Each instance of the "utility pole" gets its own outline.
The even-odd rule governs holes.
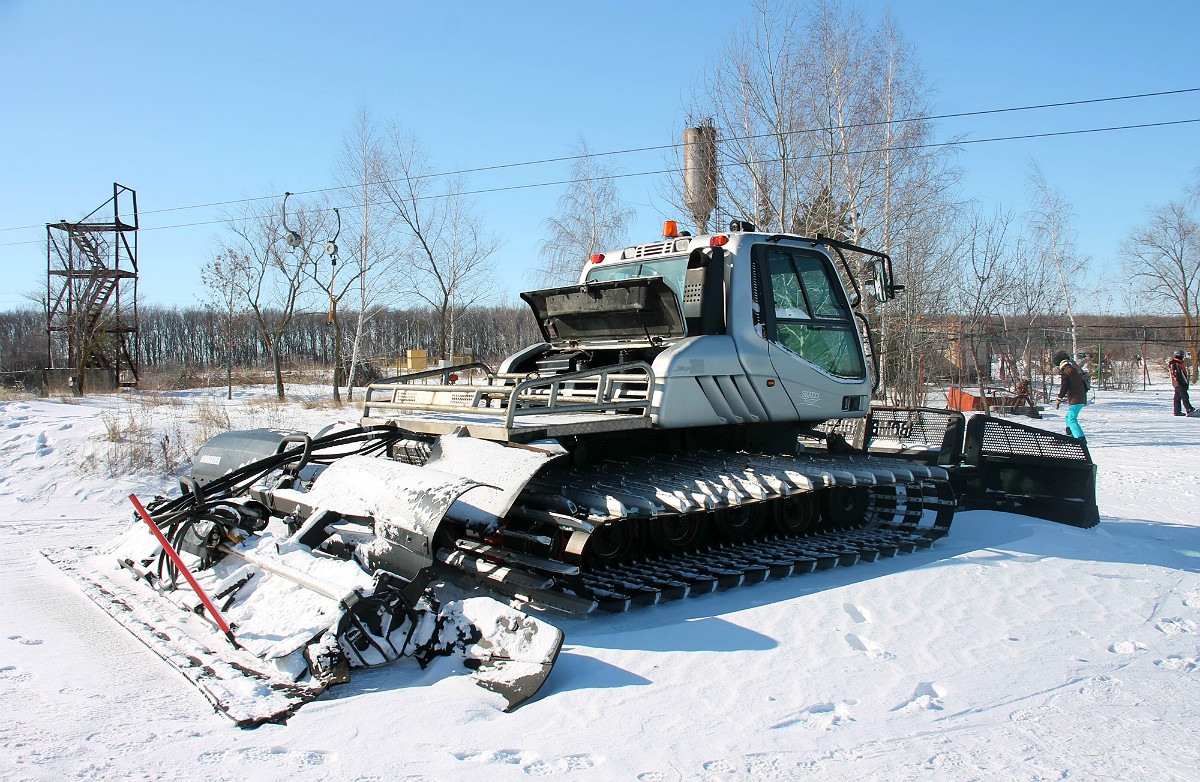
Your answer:
[[[1147,353],[1147,330],[1145,326],[1143,328],[1143,350],[1142,354],[1143,372],[1143,391],[1147,391],[1148,376]]]

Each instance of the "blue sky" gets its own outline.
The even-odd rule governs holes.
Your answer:
[[[0,229],[78,218],[106,199],[114,180],[135,188],[143,211],[328,186],[339,143],[359,105],[412,129],[442,170],[569,155],[581,135],[595,152],[671,143],[682,125],[681,100],[749,8],[739,2],[391,2],[121,3],[0,0]],[[935,88],[934,111],[946,113],[1200,87],[1200,4],[1193,2],[1120,3],[1116,2],[861,2],[857,7],[872,21],[890,9]],[[1119,243],[1150,206],[1175,198],[1198,180],[1200,124],[1058,138],[967,145],[959,155],[965,195],[982,203],[1024,211],[1029,160],[1074,204],[1081,247],[1102,267],[1114,267]],[[1200,118],[1200,92],[1181,96],[940,122],[939,136],[975,138]],[[497,259],[503,287],[511,296],[525,287],[561,187],[551,187],[477,197],[477,211],[505,241]],[[142,302],[186,306],[197,301],[200,266],[212,251],[217,225],[142,231],[140,241]],[[0,231],[0,309],[45,286],[44,228]],[[639,212],[632,241],[655,239],[664,215],[655,177],[622,179],[622,195]],[[552,164],[471,177],[470,189],[567,179],[569,164]],[[143,228],[220,219],[219,209],[145,214]],[[614,158],[624,173],[662,169],[663,152]]]

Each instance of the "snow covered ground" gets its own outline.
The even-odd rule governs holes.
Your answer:
[[[126,417],[144,429],[148,417],[164,455],[214,415],[226,412],[217,392],[189,391],[132,404],[126,397],[86,399],[81,404],[34,400],[0,402],[0,780],[511,780],[540,776],[579,780],[899,779],[1200,779],[1200,420],[1170,416],[1170,389],[1132,394],[1103,392],[1081,417],[1099,469],[1101,525],[1091,531],[1001,513],[961,512],[949,537],[933,550],[672,603],[623,615],[556,621],[568,638],[558,665],[537,699],[511,715],[502,713],[501,699],[456,673],[448,659],[421,672],[412,664],[368,671],[305,707],[285,725],[240,731],[181,677],[79,594],[37,551],[66,543],[100,544],[128,522],[130,491],[146,498],[173,488],[155,465],[122,475],[100,440]],[[246,391],[228,410],[234,427],[284,423],[313,429],[354,411],[275,407]],[[1044,426],[1061,431],[1063,413],[1048,409]],[[174,432],[166,449],[158,432]]]

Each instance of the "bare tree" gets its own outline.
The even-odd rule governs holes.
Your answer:
[[[345,135],[334,173],[335,179],[356,200],[342,212],[346,221],[343,230],[346,263],[356,271],[355,288],[357,309],[346,385],[348,398],[352,399],[365,328],[375,313],[401,299],[405,291],[396,274],[400,256],[395,217],[376,205],[381,196],[379,181],[387,176],[386,151],[382,135],[368,109],[360,105],[349,131]]]
[[[1047,262],[1046,256],[1039,252],[1026,233],[1015,237],[1011,255],[1011,268],[1007,284],[1007,290],[999,312],[1005,336],[1004,344],[1009,348],[1006,354],[1007,360],[1020,378],[1032,378],[1034,373],[1033,340],[1036,325],[1050,309],[1057,281],[1053,269]]]
[[[1012,272],[1009,232],[1012,221],[1012,215],[999,210],[987,219],[977,210],[972,210],[966,217],[965,235],[961,247],[961,260],[955,297],[959,304],[961,336],[968,346],[969,356],[976,374],[980,397],[987,411],[990,407],[984,387],[985,369],[980,362],[980,352],[986,352],[993,319],[1004,308],[1009,295]]]
[[[1045,260],[1053,269],[1059,283],[1060,302],[1070,322],[1073,358],[1079,355],[1077,326],[1073,303],[1083,294],[1083,280],[1090,259],[1078,254],[1075,243],[1074,214],[1070,203],[1060,191],[1050,186],[1040,168],[1031,161],[1028,180],[1032,195],[1032,205],[1028,214],[1028,225],[1035,245]]]
[[[201,268],[201,277],[205,292],[202,303],[205,308],[215,314],[218,320],[217,329],[224,355],[227,379],[227,398],[232,400],[232,379],[233,351],[240,325],[246,314],[245,283],[249,279],[250,267],[249,256],[227,248],[217,253]]]
[[[304,268],[312,256],[311,245],[319,234],[324,242],[324,232],[319,222],[324,216],[314,211],[307,213],[297,210],[294,217],[302,243],[301,248],[291,248],[286,243],[281,211],[268,202],[251,202],[244,210],[227,221],[227,227],[231,235],[221,248],[223,252],[236,254],[246,259],[246,272],[240,279],[241,294],[248,305],[261,339],[271,355],[278,399],[285,399],[280,350],[281,341],[296,315],[308,278]]]
[[[394,126],[391,132],[379,184],[388,207],[410,240],[404,256],[411,294],[438,314],[439,328],[438,351],[444,356],[452,356],[454,348],[454,323],[456,317],[491,293],[494,281],[494,267],[491,258],[500,245],[500,239],[487,231],[462,192],[462,180],[455,178],[441,180],[433,175],[424,151],[415,137]]]
[[[718,184],[719,210],[726,214],[752,219],[758,226],[768,230],[792,225],[803,185],[795,167],[812,164],[805,156],[806,129],[801,116],[802,94],[806,87],[799,75],[804,54],[801,15],[795,7],[763,1],[755,4],[753,21],[728,37],[726,47],[692,93],[687,112],[694,122],[711,122],[718,132],[720,174]],[[680,214],[688,214],[682,198],[682,180],[680,176],[674,198]],[[680,159],[677,170],[684,170]]]
[[[1192,355],[1191,379],[1196,380],[1200,329],[1200,224],[1187,202],[1172,201],[1150,210],[1147,221],[1133,231],[1121,247],[1125,268],[1138,292],[1183,315]]]
[[[886,348],[880,381],[885,391],[895,382],[897,394],[921,396],[919,353],[910,352],[888,360],[887,351],[913,348],[921,341],[919,321],[935,310],[947,286],[952,240],[946,233],[955,216],[955,190],[959,179],[952,146],[932,144],[934,126],[927,119],[931,90],[911,48],[890,16],[871,26],[853,7],[834,0],[815,0],[805,5],[772,0],[756,0],[751,23],[735,32],[690,99],[688,115],[711,118],[719,134],[720,207],[737,217],[752,217],[759,228],[842,238],[893,254],[898,271],[911,270],[921,279],[905,279],[907,303],[872,313]]]
[[[907,285],[904,294],[880,310],[881,341],[883,346],[881,361],[881,385],[893,404],[904,406],[922,406],[926,404],[926,380],[933,366],[939,363],[944,337],[933,325],[948,312],[956,311],[955,286],[959,279],[958,261],[963,234],[953,228],[956,210],[947,209],[910,216],[912,221],[906,230],[898,232],[896,242],[889,247],[897,277]],[[911,230],[922,225],[925,230]]]
[[[616,186],[612,169],[596,161],[589,153],[585,140],[580,138],[577,146],[578,158],[574,161],[571,171],[572,182],[558,201],[558,213],[545,221],[547,236],[540,248],[541,264],[537,271],[541,283],[548,285],[568,284],[578,279],[583,264],[594,254],[624,244],[627,238],[627,227],[634,214],[622,201]]]

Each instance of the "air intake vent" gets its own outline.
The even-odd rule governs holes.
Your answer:
[[[673,253],[675,244],[674,239],[668,239],[663,241],[640,245],[635,247],[633,257],[638,258],[642,258]]]

